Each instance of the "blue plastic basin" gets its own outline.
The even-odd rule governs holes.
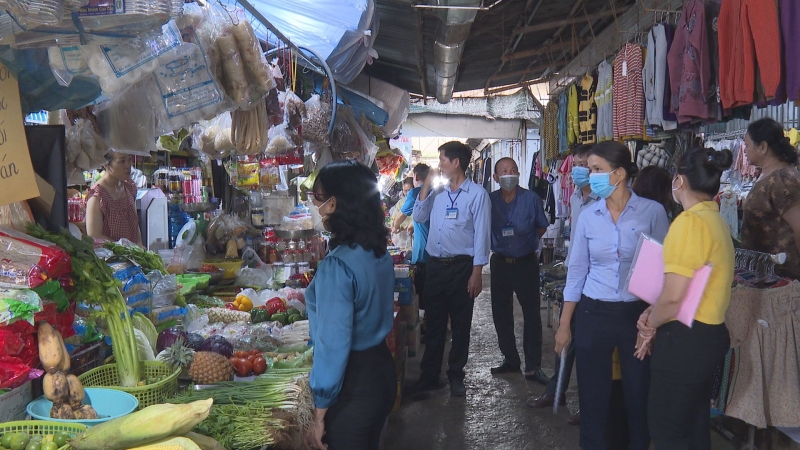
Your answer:
[[[132,395],[118,390],[103,388],[94,388],[88,387],[84,389],[85,391],[84,404],[90,404],[96,411],[100,418],[87,420],[72,420],[51,418],[50,413],[52,406],[52,402],[43,396],[29,403],[27,407],[27,413],[35,419],[55,422],[76,423],[80,423],[90,427],[120,417],[127,415],[135,411],[138,406],[138,400]]]

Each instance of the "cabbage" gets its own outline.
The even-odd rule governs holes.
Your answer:
[[[187,336],[186,332],[176,327],[170,327],[161,332],[158,336],[156,350],[159,353],[165,349],[172,346],[179,337],[181,337],[186,341]]]
[[[205,340],[205,341],[200,347],[199,351],[208,351],[218,353],[228,358],[232,357],[234,350],[233,345],[227,340],[221,336],[212,336]]]
[[[146,316],[139,312],[137,312],[131,316],[133,327],[143,333],[147,339],[151,347],[151,351],[154,353],[157,347],[158,333],[152,322]]]
[[[205,339],[202,335],[195,333],[190,333],[187,335],[186,342],[187,346],[194,350],[199,350],[199,349],[205,341]]]
[[[134,334],[137,346],[138,354],[140,361],[152,361],[156,360],[156,358],[148,339],[144,332],[143,332],[138,329],[134,329]]]

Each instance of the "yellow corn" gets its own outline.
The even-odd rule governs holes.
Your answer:
[[[128,450],[201,450],[201,448],[191,439],[184,437],[171,437],[166,439],[151,443],[141,447],[136,447]]]
[[[182,436],[189,432],[199,423],[209,416],[214,399],[208,399],[185,404],[161,404],[150,406],[126,416],[109,421],[91,428],[79,435],[69,443],[74,450],[119,450],[139,447],[162,440],[171,436]]]

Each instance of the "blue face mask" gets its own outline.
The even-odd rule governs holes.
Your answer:
[[[610,175],[614,171],[607,173],[592,173],[589,177],[592,192],[600,197],[604,199],[608,198],[615,190],[618,184],[612,185],[610,183]]]
[[[590,170],[585,167],[576,166],[572,168],[571,175],[574,183],[579,187],[582,188],[590,184]]]

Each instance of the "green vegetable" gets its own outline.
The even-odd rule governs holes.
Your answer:
[[[42,444],[41,449],[42,450],[58,450],[59,446],[54,442],[47,442]]]
[[[289,323],[294,323],[298,321],[302,320],[302,316],[299,314],[290,314],[288,318]]]
[[[121,285],[120,281],[114,278],[111,268],[94,253],[94,240],[86,235],[82,241],[73,237],[67,229],[62,229],[60,233],[49,232],[37,224],[29,224],[27,230],[31,236],[53,242],[71,255],[72,275],[75,285],[74,297],[90,305],[99,305],[102,317],[105,321],[112,340],[119,378],[119,385],[123,387],[134,387],[138,385],[141,373],[136,341],[134,335],[134,329],[126,303],[120,291]]]
[[[295,308],[288,308],[286,312],[289,316],[296,315],[300,315],[301,313],[300,311]]]
[[[131,318],[134,328],[142,332],[147,338],[153,352],[155,352],[158,338],[158,333],[155,327],[149,318],[137,311]]]
[[[34,440],[32,440],[26,445],[25,450],[41,450],[42,445],[40,441],[38,442]]]
[[[115,255],[129,259],[141,266],[145,273],[156,270],[163,274],[167,274],[162,258],[158,254],[143,249],[135,245],[131,246],[125,246],[110,242],[106,242],[104,247],[114,252]]]
[[[66,445],[69,441],[71,439],[70,436],[62,432],[61,432],[54,435],[54,441],[56,445],[60,448]]]
[[[30,441],[30,437],[25,433],[16,433],[11,437],[9,449],[14,450],[24,450]]]
[[[255,308],[250,311],[251,321],[254,324],[270,321],[270,316],[269,312],[265,309]]]
[[[11,438],[16,434],[14,433],[5,433],[0,440],[0,446],[7,449],[11,447]]]
[[[225,302],[218,298],[209,296],[201,295],[195,295],[188,299],[188,302],[193,304],[200,308],[223,307],[225,306]]]
[[[289,322],[289,318],[288,314],[281,312],[280,312],[271,316],[271,320],[280,322],[283,325],[287,325]]]

